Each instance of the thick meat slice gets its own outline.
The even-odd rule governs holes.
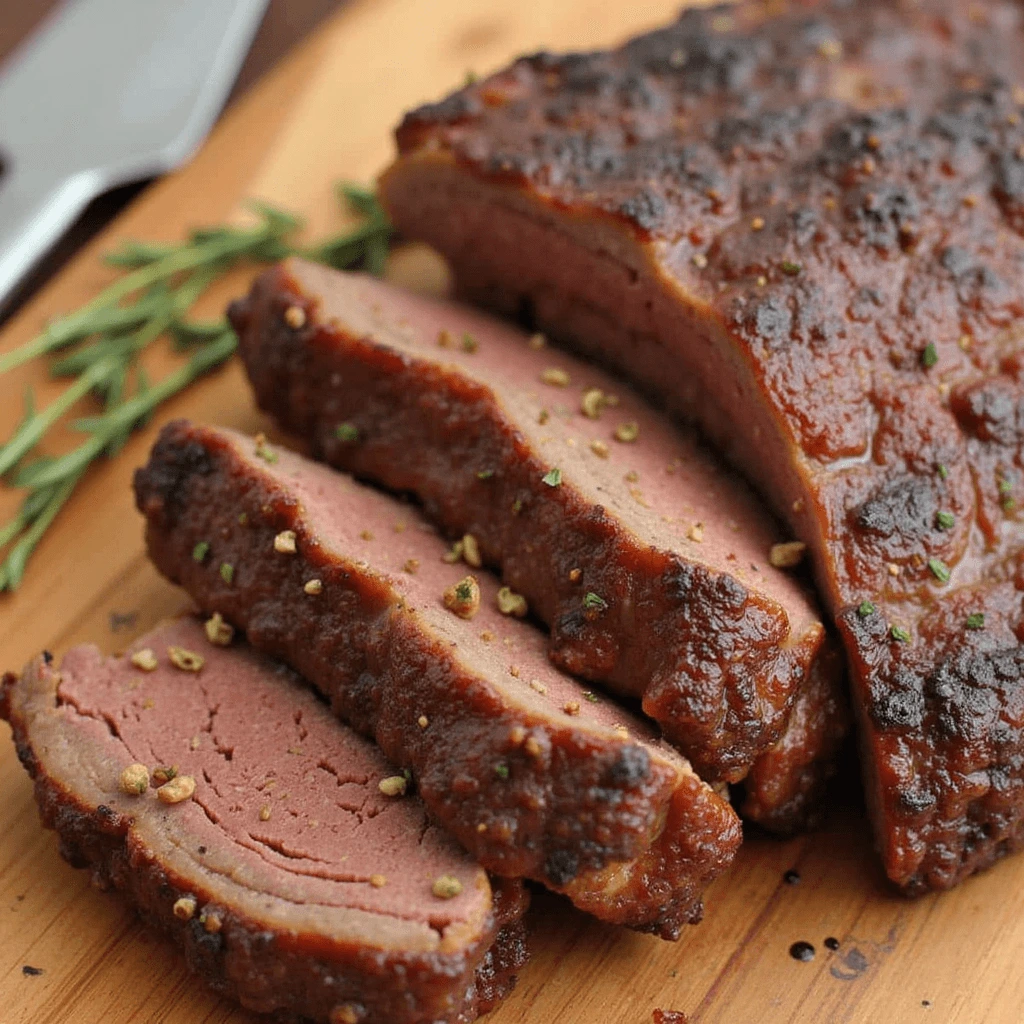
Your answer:
[[[473,1020],[506,994],[525,958],[521,919],[527,900],[520,884],[503,880],[493,890],[486,873],[431,822],[416,796],[382,794],[379,783],[398,774],[372,744],[341,724],[290,671],[222,634],[214,646],[197,619],[187,618],[157,627],[120,658],[106,658],[91,644],[72,648],[58,670],[47,655],[30,662],[20,679],[8,674],[0,687],[0,711],[11,724],[19,756],[33,779],[42,821],[58,832],[64,858],[90,870],[97,885],[119,889],[147,920],[166,932],[183,948],[191,968],[219,992],[254,1010],[326,1024],[429,1024]],[[131,765],[178,770],[173,785],[194,779],[194,795],[169,804],[156,789],[126,792],[121,775]]]
[[[473,535],[484,561],[499,566],[506,581],[552,629],[551,656],[562,668],[637,699],[703,777],[736,781],[747,775],[754,759],[778,742],[795,699],[821,653],[815,697],[825,696],[823,741],[802,753],[821,775],[846,724],[838,689],[841,665],[822,651],[824,631],[808,595],[788,573],[770,566],[769,550],[784,538],[748,490],[705,453],[692,434],[674,428],[610,376],[545,346],[509,325],[459,306],[402,291],[366,276],[341,274],[299,260],[266,272],[231,311],[244,361],[262,407],[311,441],[315,452],[331,464],[418,496],[451,536]],[[792,773],[774,796],[787,806],[808,788]],[[751,804],[770,823],[773,803],[767,800]],[[588,593],[601,600],[593,610],[584,607]]]
[[[381,182],[385,200],[402,234],[431,242],[449,258],[463,292],[511,311],[530,313],[540,328],[613,365],[701,425],[761,487],[812,551],[821,591],[840,621],[867,599],[885,616],[890,646],[909,642],[914,656],[866,657],[853,645],[854,693],[864,712],[877,694],[928,689],[949,658],[975,649],[960,627],[936,639],[931,626],[960,601],[950,592],[969,586],[972,604],[1020,623],[988,576],[1024,542],[1024,379],[1019,324],[1024,308],[1024,91],[1024,7],[1006,1],[808,2],[787,5],[753,3],[686,11],[677,23],[606,53],[535,55],[406,118],[397,133],[400,157]],[[968,777],[956,770],[956,754],[974,746],[975,720],[965,708],[942,743],[918,731],[915,779],[868,766],[877,830],[891,878],[909,888],[947,885],[1006,852],[1005,831],[1024,827],[1024,801],[992,803],[1015,771],[999,758],[974,757]],[[863,713],[866,750],[899,746],[904,735],[889,720]],[[939,873],[928,867],[931,827],[961,835]]]
[[[476,585],[465,580],[466,568],[442,561],[448,547],[410,507],[292,453],[236,433],[179,422],[166,427],[135,483],[138,506],[148,519],[147,542],[156,567],[188,590],[200,605],[245,629],[252,645],[282,658],[318,686],[345,720],[376,740],[390,760],[413,772],[418,792],[432,813],[482,864],[501,875],[537,878],[597,916],[672,937],[701,913],[701,891],[730,861],[741,839],[739,824],[728,803],[701,781],[682,757],[655,737],[642,722],[558,671],[547,659],[543,633],[497,610],[498,583],[482,573]]]

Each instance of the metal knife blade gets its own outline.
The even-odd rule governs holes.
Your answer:
[[[0,152],[5,166],[0,182],[0,308],[22,278],[75,219],[91,199],[110,188],[172,169],[192,155],[216,119],[260,22],[268,0],[77,0],[60,8],[0,72]]]

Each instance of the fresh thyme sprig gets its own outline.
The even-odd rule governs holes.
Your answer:
[[[52,376],[73,379],[63,393],[47,407],[37,411],[30,391],[22,423],[0,450],[0,473],[11,485],[28,491],[17,513],[0,530],[0,591],[15,589],[22,580],[27,560],[94,460],[116,455],[133,431],[146,422],[158,406],[231,357],[238,340],[226,319],[192,320],[187,314],[212,283],[238,265],[271,263],[294,254],[341,269],[357,266],[380,275],[389,251],[391,227],[373,191],[343,183],[338,194],[363,220],[353,230],[308,247],[292,241],[303,225],[297,217],[265,203],[250,204],[259,219],[255,227],[239,228],[226,226],[197,230],[183,244],[126,243],[107,257],[107,263],[126,272],[82,308],[55,321],[30,342],[0,357],[0,374],[39,357],[61,352],[49,367]],[[91,394],[104,404],[100,414],[74,421],[71,426],[88,438],[61,457],[32,456],[37,446],[80,400]],[[154,384],[136,360],[147,347],[166,334],[177,349],[192,352],[186,363]]]

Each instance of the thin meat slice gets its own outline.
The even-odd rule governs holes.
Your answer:
[[[801,688],[812,689],[823,730],[801,733],[805,762],[821,780],[847,723],[838,687],[841,669],[808,594],[790,574],[769,564],[770,550],[782,539],[774,522],[744,485],[711,458],[692,435],[672,426],[615,379],[502,322],[454,304],[402,291],[367,276],[344,274],[296,260],[266,272],[231,310],[246,367],[260,403],[287,427],[310,439],[315,453],[331,464],[416,496],[452,537],[472,536],[484,561],[500,567],[504,580],[552,630],[550,654],[560,667],[636,699],[705,778],[739,781],[780,738]],[[794,823],[794,801],[810,806],[809,791],[821,789],[801,774],[785,773],[772,794],[747,805],[766,824],[783,805],[787,825]]]
[[[702,889],[730,862],[742,835],[730,805],[697,776],[687,761],[658,739],[643,722],[559,672],[547,659],[543,633],[497,609],[498,581],[443,561],[448,547],[411,507],[260,439],[179,422],[167,425],[135,483],[138,506],[146,517],[149,553],[160,570],[187,589],[201,607],[244,629],[253,646],[284,659],[324,692],[341,718],[375,739],[389,759],[410,772],[428,810],[487,868],[506,877],[535,877],[601,918],[676,938],[683,923],[700,919]]]
[[[92,644],[72,648],[57,668],[48,654],[31,661],[20,678],[7,674],[0,685],[0,712],[10,723],[20,759],[32,777],[43,823],[59,832],[62,855],[75,866],[88,868],[100,888],[114,888],[183,949],[190,967],[214,989],[252,1010],[327,1024],[433,1024],[474,1020],[508,993],[526,956],[521,920],[527,901],[520,882],[489,880],[487,874],[428,818],[424,804],[412,794],[385,795],[379,784],[402,777],[371,743],[341,724],[291,671],[250,649],[216,621],[211,643],[202,623],[190,617],[162,625],[135,643],[123,657],[105,657]],[[168,803],[164,797],[192,781],[194,794]],[[167,789],[156,790],[159,771],[177,770]]]
[[[984,734],[995,680],[1013,707],[1021,682],[988,662],[965,668],[981,640],[946,610],[967,603],[1000,625],[1000,650],[1017,651],[1023,626],[1018,599],[1005,596],[1000,567],[1024,549],[1024,365],[1019,322],[1024,310],[1024,91],[1024,7],[1007,1],[809,2],[784,6],[750,3],[684,12],[678,22],[607,52],[532,56],[405,118],[397,133],[400,157],[382,179],[383,197],[400,232],[432,243],[450,260],[462,292],[509,311],[529,313],[542,329],[618,369],[702,427],[758,484],[812,553],[820,591],[839,622],[861,610],[874,622],[869,643],[846,630],[875,824],[890,878],[910,890],[946,886],[1001,857],[1024,836],[1024,801],[1012,799],[1023,768],[993,751],[1005,741]],[[899,724],[877,708],[907,692],[931,712]],[[974,694],[954,716],[941,711],[951,672],[957,690]],[[1009,712],[999,731],[1016,738],[1021,722]]]

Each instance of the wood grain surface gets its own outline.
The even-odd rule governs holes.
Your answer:
[[[683,1011],[698,1024],[809,1022],[1020,1024],[1024,1012],[1024,857],[1009,861],[949,893],[908,902],[885,887],[865,820],[855,808],[837,808],[821,832],[790,842],[750,837],[732,870],[708,894],[706,920],[674,944],[596,924],[553,897],[538,897],[532,919],[534,956],[511,999],[489,1018],[489,1022],[646,1023],[655,1007]],[[677,0],[609,4],[606,0],[378,0],[354,4],[237,104],[192,166],[149,191],[9,325],[0,343],[10,347],[29,338],[46,318],[83,302],[106,280],[96,255],[122,237],[177,238],[191,225],[238,216],[241,198],[258,194],[308,214],[314,233],[340,224],[330,187],[340,177],[369,180],[390,158],[389,130],[405,107],[444,93],[470,69],[488,70],[524,49],[598,46],[672,16]],[[142,929],[115,896],[91,890],[88,878],[60,861],[54,836],[38,825],[28,781],[7,745],[0,748],[0,1017],[3,1024],[250,1023],[256,1018],[210,995],[188,975],[173,948]],[[111,651],[186,602],[148,566],[129,490],[130,472],[142,461],[160,423],[177,415],[250,429],[263,426],[236,363],[173,402],[114,462],[95,468],[33,560],[21,591],[0,601],[0,659],[15,668],[44,646],[59,654],[73,643],[90,640]],[[31,380],[43,401],[56,392],[35,365],[0,380],[0,437],[17,422],[22,387]],[[211,311],[246,286],[241,274],[208,298]],[[800,963],[788,951],[800,939],[816,946],[815,959]],[[406,257],[398,261],[405,279],[424,281],[424,273]],[[167,371],[171,357],[161,353],[151,362],[154,375]],[[0,494],[0,516],[10,513],[17,495]],[[784,880],[790,869],[800,873],[796,885]]]

